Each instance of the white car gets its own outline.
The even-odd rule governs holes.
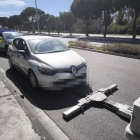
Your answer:
[[[58,40],[51,37],[41,36],[22,36],[14,39],[12,45],[9,46],[8,51],[8,57],[10,69],[15,67],[29,77],[30,82],[31,86],[35,89],[39,87],[51,89],[61,89],[63,88],[81,84],[81,83],[86,82],[86,71],[87,67],[86,64],[85,59],[75,52],[67,47],[63,43]]]

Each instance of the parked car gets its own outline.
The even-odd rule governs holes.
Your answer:
[[[0,32],[0,50],[3,51],[7,52],[9,45],[11,45],[14,38],[20,36],[22,36],[22,34],[17,32],[11,31],[7,32],[9,31],[6,31],[2,32],[4,31]]]
[[[75,85],[77,85],[83,82],[86,82],[86,70],[87,68],[86,63],[84,58],[83,58],[78,54],[72,50],[70,49],[60,41],[51,37],[41,36],[20,36],[22,37],[18,37],[13,40],[13,44],[9,46],[8,51],[8,55],[9,65],[11,69],[15,67],[22,72],[27,76],[28,76],[31,86],[35,89],[39,87],[51,89],[61,89],[65,87],[69,87]]]

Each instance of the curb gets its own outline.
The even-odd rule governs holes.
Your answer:
[[[6,86],[9,90],[18,103],[25,113],[27,117],[28,117],[31,122],[33,126],[34,131],[42,138],[40,139],[49,140],[70,140],[70,139],[51,119],[44,111],[39,108],[36,104],[22,89],[18,89],[19,87],[18,88],[7,78],[4,70],[0,67],[0,77],[2,81]],[[22,93],[20,92],[21,90],[22,92]],[[24,94],[24,95],[22,94],[23,92]]]
[[[112,55],[119,56],[123,57],[136,59],[140,60],[140,56],[135,56],[126,54],[122,54],[110,52],[104,51],[100,51],[87,48],[78,47],[70,46],[70,48],[73,48],[83,50],[95,52],[100,53]]]

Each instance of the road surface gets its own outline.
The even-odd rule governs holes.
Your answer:
[[[64,120],[62,117],[62,113],[77,103],[77,100],[81,98],[81,96],[77,94],[75,90],[71,89],[63,91],[59,91],[54,92],[50,91],[34,91],[30,88],[29,83],[27,79],[24,75],[17,71],[13,71],[9,70],[8,62],[6,57],[4,53],[0,53],[0,65],[6,72],[7,77],[17,86],[25,91],[30,97],[56,124],[73,140],[116,140],[126,140],[126,137],[124,135],[125,127],[127,126],[128,122],[122,118],[121,118],[101,105],[96,103],[89,107],[82,113],[77,114],[69,120]],[[118,85],[118,90],[113,94],[109,96],[109,99],[123,103],[127,104],[132,105],[133,101],[139,97],[140,85],[140,61],[135,59],[126,58],[117,56],[110,55],[97,53],[83,50],[73,49],[74,50],[85,58],[87,62],[88,68],[88,80],[91,86],[94,91],[102,87],[107,87],[114,83]]]

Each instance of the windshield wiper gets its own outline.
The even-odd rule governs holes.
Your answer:
[[[35,54],[44,54],[51,53],[60,52],[69,51],[67,50],[58,50],[56,51],[44,52],[38,52],[36,53],[35,51]]]

